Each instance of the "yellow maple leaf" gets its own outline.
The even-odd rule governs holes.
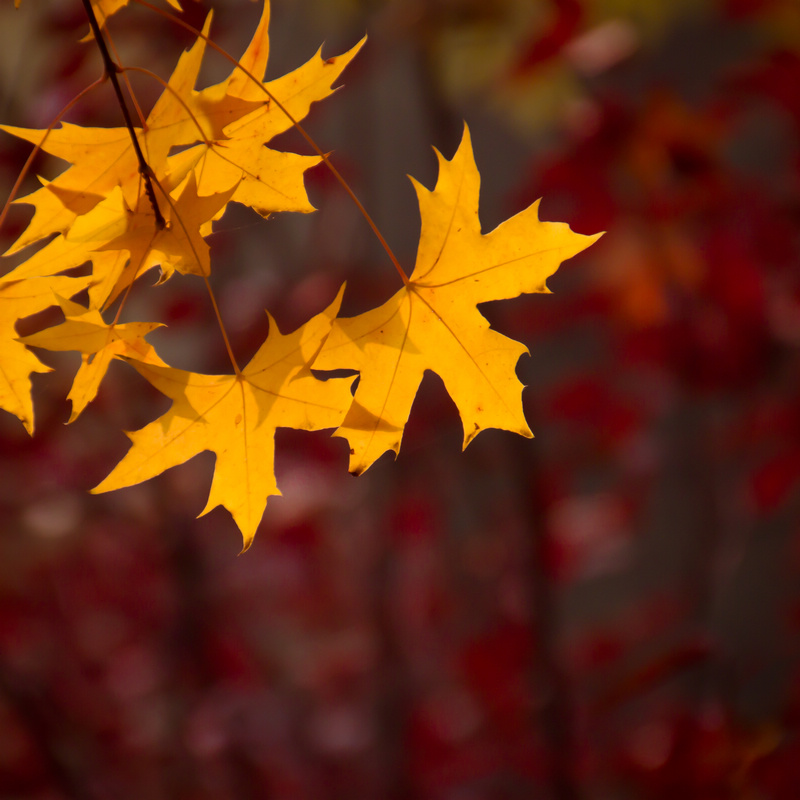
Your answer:
[[[233,193],[235,187],[225,192],[199,197],[194,173],[190,173],[186,180],[172,194],[172,201],[165,212],[166,228],[157,228],[153,214],[134,214],[124,207],[124,201],[118,193],[109,195],[109,206],[122,200],[121,217],[126,227],[114,238],[105,237],[105,243],[97,245],[97,250],[106,252],[127,251],[130,257],[126,265],[118,272],[112,268],[101,274],[96,263],[93,272],[96,284],[92,288],[91,300],[108,306],[131,283],[152,267],[159,266],[161,270],[160,284],[177,272],[207,277],[211,272],[209,247],[203,237],[205,226],[221,213]],[[80,220],[70,231],[75,238],[81,235]]]
[[[101,382],[113,357],[130,357],[144,363],[167,366],[144,337],[155,328],[162,327],[162,323],[135,322],[119,324],[106,324],[98,310],[85,307],[62,297],[57,297],[59,304],[65,317],[65,322],[21,338],[24,344],[55,351],[79,351],[82,355],[82,363],[77,372],[68,396],[73,406],[69,422],[73,422],[96,396]]]
[[[235,68],[227,80],[199,91],[195,89],[206,52],[207,39],[210,33],[213,11],[209,11],[200,36],[180,57],[166,87],[148,116],[148,128],[162,131],[165,135],[154,140],[163,144],[174,142],[190,144],[196,141],[212,141],[224,138],[223,129],[227,124],[264,105],[268,98],[262,93],[251,99],[229,95],[228,88],[235,75],[251,82],[241,69]],[[255,76],[264,74],[269,48],[268,28],[270,3],[263,4],[261,19],[248,46],[238,62],[245,69]]]
[[[332,304],[292,334],[281,334],[272,318],[267,339],[240,375],[205,375],[133,361],[132,365],[159,390],[174,401],[166,413],[142,429],[128,434],[133,446],[111,473],[92,491],[99,493],[137,484],[208,449],[218,456],[208,501],[201,515],[221,504],[229,510],[242,533],[245,550],[250,546],[270,495],[280,495],[274,473],[274,433],[279,426],[313,431],[339,426],[351,401],[351,377],[321,381],[314,377],[309,366],[329,332],[341,301],[341,291]]]
[[[26,228],[4,255],[11,255],[53,233],[65,233],[78,217],[89,212],[116,187],[121,187],[130,206],[135,207],[142,186],[137,160],[131,145],[130,134],[126,128],[86,128],[66,122],[46,135],[46,131],[0,125],[0,129],[40,147],[43,151],[69,162],[71,166],[52,181],[44,181],[41,188],[26,196],[15,200],[15,204],[25,204],[34,206],[34,216]]]
[[[160,265],[162,272],[160,283],[170,277],[176,270],[184,274],[209,275],[210,271],[209,248],[203,237],[204,226],[219,215],[234,191],[198,197],[194,174],[190,173],[186,180],[172,192],[170,204],[164,202],[166,227],[158,229],[151,206],[145,202],[144,211],[137,213],[128,208],[120,187],[116,187],[89,212],[77,218],[67,232],[58,236],[5,276],[0,282],[57,274],[82,265],[88,261],[92,261],[91,305],[96,308],[109,305],[131,283],[149,269]]]
[[[462,420],[465,447],[483,428],[498,428],[532,436],[523,414],[520,384],[514,366],[527,347],[494,331],[475,306],[479,303],[515,297],[523,293],[548,292],[545,281],[561,263],[587,247],[601,235],[585,236],[572,232],[566,224],[539,221],[537,202],[485,235],[481,233],[478,209],[480,177],[474,159],[468,128],[451,162],[439,155],[439,179],[433,192],[413,181],[419,200],[422,223],[416,266],[407,284],[380,307],[352,318],[337,319],[313,367],[324,371],[351,367],[361,373],[353,404],[335,435],[348,439],[351,448],[350,471],[359,475],[386,451],[398,452],[413,400],[426,369],[437,373],[457,406]]]
[[[224,138],[222,131],[225,125],[263,105],[266,99],[262,97],[255,101],[228,102],[225,93],[224,82],[200,91],[195,89],[203,63],[213,15],[213,10],[207,14],[201,33],[190,48],[181,54],[164,90],[149,113],[147,120],[148,135],[142,138],[142,147],[149,164],[164,162],[173,147],[190,145],[201,141],[211,146],[215,140]],[[247,62],[250,49],[259,38],[268,34],[260,23],[250,45],[242,57]],[[190,161],[189,168],[195,164]]]
[[[97,254],[97,248],[110,238],[123,234],[128,224],[124,211],[124,202],[121,195],[121,188],[111,189],[108,199],[102,199],[90,210],[78,218],[65,233],[58,235],[30,257],[0,279],[2,281],[14,281],[28,278],[55,275],[94,260]],[[102,264],[102,269],[116,257],[112,254],[108,254]]]
[[[27,196],[14,200],[15,204],[33,205],[34,218],[4,255],[11,255],[54,233],[66,233],[78,217],[86,215],[118,188],[129,208],[146,210],[149,201],[144,195],[138,159],[132,145],[130,131],[125,127],[103,128],[82,126],[64,122],[50,131],[0,125],[0,130],[27,141],[49,154],[69,163],[69,167],[51,181],[40,179],[44,185]],[[134,133],[157,180],[172,187],[186,176],[180,175],[170,183],[165,179],[167,155],[172,147],[193,144],[198,138],[198,119],[204,118],[200,108],[196,117],[184,109],[200,69],[205,43],[200,37],[192,48],[181,56],[169,81],[147,118],[145,130],[136,126]],[[207,36],[210,28],[211,13],[202,32]],[[238,110],[243,114],[252,110],[252,105]]]
[[[34,372],[50,372],[50,368],[45,365],[17,338],[15,325],[18,320],[36,313],[56,304],[56,293],[72,296],[86,287],[88,278],[58,277],[54,278],[33,278],[22,281],[5,282],[0,285],[0,407],[17,416],[23,423],[27,431],[32,435],[34,428],[34,422],[30,375]]]
[[[181,136],[198,138],[198,122],[207,140],[169,158],[169,169],[182,176],[190,167],[196,171],[200,195],[237,186],[231,200],[249,206],[264,216],[276,211],[308,212],[314,210],[307,197],[302,181],[304,171],[318,163],[319,157],[276,151],[264,146],[272,139],[306,117],[313,104],[333,94],[332,86],[363,45],[364,39],[338,57],[323,58],[319,51],[305,64],[284,76],[268,82],[255,82],[241,69],[235,67],[224,81],[200,91],[193,90],[203,57],[205,42],[200,38],[182,58],[174,74],[174,91],[180,93],[183,101],[179,106],[164,93],[162,106],[154,108],[151,125],[181,131]],[[269,3],[265,1],[258,27],[239,64],[260,81],[266,70],[269,51]]]
[[[193,169],[201,197],[235,190],[230,199],[250,206],[264,216],[277,211],[313,211],[304,187],[303,172],[320,161],[318,157],[276,151],[266,147],[267,142],[293,125],[286,112],[297,122],[305,117],[313,103],[332,94],[332,86],[363,43],[359,43],[343,55],[323,60],[319,53],[294,72],[265,84],[254,81],[236,67],[224,81],[199,91],[194,89],[203,61],[206,41],[200,37],[180,58],[170,80],[148,116],[145,127],[134,130],[152,173],[168,192],[183,181]],[[2,125],[1,130],[25,140],[72,165],[34,192],[14,202],[34,206],[34,218],[5,255],[11,255],[54,233],[66,234],[78,218],[88,214],[118,188],[128,208],[147,216],[150,210],[128,128],[90,128],[64,123],[49,132]],[[264,74],[269,50],[269,3],[265,3],[257,29],[239,63],[256,78]],[[209,35],[211,14],[203,28],[203,36]],[[177,147],[187,148],[171,156],[170,151]],[[283,109],[268,98],[276,97]],[[29,267],[27,274],[37,274]]]

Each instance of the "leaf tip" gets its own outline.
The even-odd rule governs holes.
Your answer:
[[[332,320],[337,316],[340,309],[346,287],[346,282],[343,282],[339,288],[334,299],[325,310],[323,313],[330,316]]]

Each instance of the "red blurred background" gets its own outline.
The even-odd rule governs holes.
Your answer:
[[[461,453],[461,423],[438,378],[425,378],[397,462],[387,456],[357,480],[347,475],[345,442],[320,434],[279,431],[277,467],[283,498],[272,498],[252,549],[237,559],[241,537],[224,510],[194,520],[206,499],[213,459],[208,453],[143,485],[100,497],[87,494],[127,449],[124,434],[161,414],[169,404],[124,364],[114,365],[97,401],[70,427],[66,397],[77,362],[68,356],[40,353],[57,371],[34,376],[37,433],[31,440],[15,417],[0,414],[0,798],[267,798],[649,800],[800,798],[800,369],[800,149],[800,5],[791,0],[273,0],[271,77],[299,66],[325,41],[324,54],[337,54],[370,33],[340,92],[312,110],[308,126],[357,191],[404,264],[413,265],[419,219],[407,172],[431,187],[437,174],[431,144],[451,157],[467,119],[482,176],[482,218],[485,231],[541,196],[541,216],[606,236],[550,279],[552,293],[484,306],[495,328],[531,347],[518,366],[534,441],[488,430]],[[347,279],[346,314],[368,309],[398,289],[395,272],[352,205],[322,167],[307,178],[316,215],[262,218],[230,211],[211,238],[215,289],[241,361],[252,355],[266,332],[266,307],[287,331],[324,307]],[[0,10],[0,117],[5,123],[42,128],[100,70],[78,0],[25,1],[17,13],[8,0]],[[129,311],[170,324],[152,339],[171,364],[200,371],[225,371],[227,360],[202,287],[178,277],[159,289],[141,286]],[[166,77],[191,37],[141,8],[129,8],[109,25],[124,63],[147,65]],[[214,39],[235,54],[244,50],[260,7],[244,0],[215,2]],[[76,124],[119,125],[118,111],[105,87],[68,115]],[[29,150],[5,134],[0,143],[0,188],[4,199]],[[29,218],[20,206],[1,235],[9,244]],[[186,19],[199,27],[209,5],[186,0]],[[136,76],[136,91],[145,107],[161,90]],[[308,153],[299,137],[287,133],[274,146]],[[210,59],[208,83],[228,73],[227,63]],[[60,167],[41,158],[36,168],[51,178]]]

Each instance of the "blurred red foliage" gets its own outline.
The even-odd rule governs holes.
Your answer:
[[[534,441],[487,431],[462,454],[457,414],[436,380],[425,380],[400,455],[355,480],[347,475],[344,443],[321,434],[280,433],[278,476],[285,497],[272,499],[252,551],[237,559],[238,534],[223,513],[192,519],[204,505],[209,463],[203,456],[143,486],[97,498],[86,494],[127,446],[119,429],[133,430],[162,413],[164,400],[119,363],[88,413],[67,428],[68,360],[52,375],[36,376],[38,434],[30,441],[12,418],[0,417],[0,797],[27,798],[436,798],[787,800],[800,787],[800,530],[800,28],[788,0],[626,4],[574,1],[274,3],[273,64],[295,66],[325,37],[351,44],[367,29],[372,39],[341,93],[313,112],[309,125],[365,199],[401,257],[411,260],[418,219],[403,173],[432,176],[429,139],[447,155],[464,116],[470,123],[483,178],[482,210],[496,220],[542,196],[542,216],[607,236],[551,279],[552,294],[485,309],[498,330],[527,342],[532,354],[519,365]],[[309,182],[318,213],[302,221],[226,216],[210,241],[225,269],[217,289],[236,349],[246,359],[263,336],[267,306],[285,330],[328,303],[340,279],[348,279],[348,314],[384,298],[396,288],[353,210],[321,170]],[[2,11],[4,122],[39,127],[98,72],[96,53],[74,43],[85,27],[78,3],[58,2],[45,13],[31,1]],[[155,301],[170,324],[171,358],[193,369],[216,371],[227,362],[201,294],[177,281],[130,298],[140,309]],[[189,36],[140,9],[129,9],[126,24],[111,28],[124,60],[168,72]],[[216,5],[214,37],[234,52],[248,33],[252,4],[229,0]],[[115,104],[97,92],[70,117],[81,124],[117,124]],[[6,138],[0,151],[0,183],[10,187],[28,151]],[[135,85],[143,105],[161,89],[143,82]],[[201,4],[185,4],[193,25],[204,17]],[[2,233],[13,241],[22,209]]]

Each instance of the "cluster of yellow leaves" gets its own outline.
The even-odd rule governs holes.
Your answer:
[[[311,430],[333,429],[350,444],[350,471],[360,474],[386,451],[398,451],[414,397],[426,369],[439,373],[460,411],[466,444],[481,430],[494,427],[532,436],[524,418],[515,364],[526,347],[491,330],[476,304],[546,290],[545,281],[559,265],[597,239],[572,233],[566,224],[540,222],[535,204],[484,236],[478,217],[479,179],[468,131],[452,161],[439,156],[439,179],[433,192],[415,183],[423,223],[415,269],[402,288],[381,306],[351,319],[337,317],[344,286],[330,306],[293,333],[281,334],[271,317],[269,336],[247,366],[226,375],[201,375],[166,365],[145,338],[159,323],[106,321],[103,313],[146,271],[159,266],[161,282],[176,273],[207,277],[213,267],[205,238],[231,201],[247,205],[263,216],[280,211],[312,212],[302,176],[320,158],[272,150],[269,140],[306,116],[312,103],[325,98],[362,43],[336,58],[315,57],[288,75],[262,84],[269,52],[267,2],[252,41],[226,80],[201,90],[196,89],[212,15],[194,45],[184,53],[136,137],[144,155],[163,224],[155,214],[127,128],[85,128],[65,123],[49,132],[1,126],[6,131],[71,164],[68,169],[19,202],[34,206],[32,221],[6,254],[13,254],[49,236],[51,240],[0,280],[0,406],[15,415],[33,432],[30,373],[48,370],[27,347],[79,351],[83,359],[69,394],[74,420],[95,396],[112,358],[123,359],[174,402],[165,414],[131,436],[131,450],[94,491],[103,492],[142,482],[208,449],[217,456],[206,512],[220,504],[230,511],[249,547],[270,495],[280,494],[274,475],[274,433],[279,426]],[[65,322],[19,339],[14,324],[21,318],[58,304]],[[318,379],[313,370],[355,370],[361,375],[353,393],[353,378]],[[98,0],[104,18],[125,5],[124,0]],[[89,263],[92,271],[83,278],[63,274]],[[88,305],[73,301],[81,292]]]

